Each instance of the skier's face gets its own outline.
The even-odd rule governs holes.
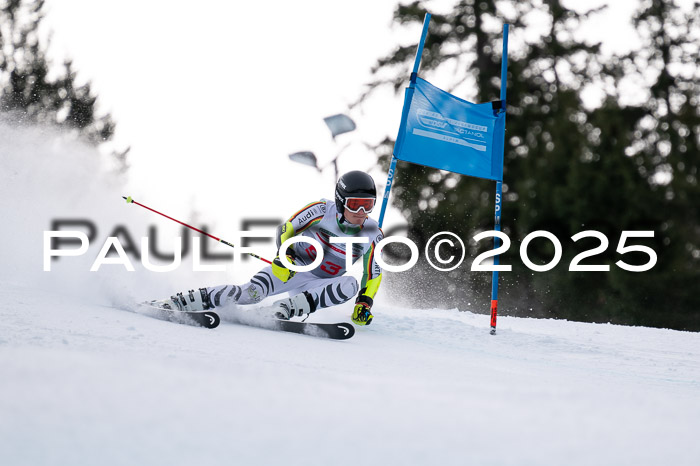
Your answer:
[[[363,211],[365,210],[360,210],[356,213],[351,212],[347,207],[344,212],[344,216],[346,220],[352,224],[357,225],[362,225],[369,215]]]

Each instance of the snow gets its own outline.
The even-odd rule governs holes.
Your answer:
[[[126,223],[136,231],[144,225],[129,206],[106,207],[120,193],[118,183],[104,183],[98,167],[89,168],[78,157],[73,167],[50,155],[90,151],[25,130],[0,129],[1,184],[4,224],[0,234],[0,453],[2,465],[188,465],[356,465],[415,464],[464,465],[700,465],[700,334],[659,329],[500,316],[497,336],[490,336],[488,316],[450,310],[404,308],[380,294],[373,323],[345,342],[273,331],[226,322],[212,330],[160,321],[128,310],[135,299],[155,298],[224,277],[182,271],[177,274],[161,274],[106,265],[97,273],[86,272],[101,244],[95,244],[84,258],[60,258],[48,273],[42,271],[42,231],[48,229],[50,217],[88,216],[100,224]],[[313,314],[313,321],[347,321],[351,309],[348,304]],[[225,319],[235,311],[222,309]]]
[[[497,336],[488,335],[488,317],[454,310],[408,310],[379,305],[373,325],[359,330],[351,340],[340,342],[225,323],[214,331],[165,322],[111,307],[99,306],[17,285],[4,290],[0,313],[0,367],[4,378],[0,390],[0,432],[6,464],[508,464],[675,464],[698,464],[700,449],[694,440],[699,427],[700,347],[697,334],[666,330],[502,317]],[[348,308],[324,311],[323,321],[346,320]]]

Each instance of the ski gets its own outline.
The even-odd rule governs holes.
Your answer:
[[[326,338],[337,340],[345,340],[350,338],[354,335],[355,331],[354,327],[348,323],[313,323],[281,320],[275,319],[276,329],[282,331]]]
[[[270,318],[247,321],[247,319],[225,319],[232,323],[262,328],[336,340],[345,340],[351,338],[355,333],[355,328],[351,324],[343,322],[339,323],[317,323],[293,321]],[[218,313],[211,311],[182,311],[164,307],[157,302],[146,302],[138,304],[141,313],[152,317],[173,322],[215,329],[220,324],[221,319]]]
[[[270,330],[301,334],[311,336],[339,340],[345,340],[351,338],[355,333],[355,328],[349,323],[344,322],[336,323],[319,323],[284,320],[273,317],[269,309],[260,308],[242,311],[222,308],[220,313],[223,320],[229,323],[261,328]]]
[[[183,324],[199,326],[212,329],[217,327],[220,323],[220,317],[216,312],[210,311],[184,311],[169,309],[163,307],[155,304],[146,302],[139,304],[140,309],[144,311],[144,314],[160,319]]]

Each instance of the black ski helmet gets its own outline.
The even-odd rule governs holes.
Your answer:
[[[376,199],[377,195],[376,187],[373,178],[367,173],[360,171],[351,171],[341,176],[336,184],[335,195],[335,200],[337,211],[343,215],[345,202],[347,197],[373,198]]]

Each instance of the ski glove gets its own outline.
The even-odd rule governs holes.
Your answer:
[[[369,325],[373,319],[373,315],[371,314],[370,310],[373,304],[373,299],[368,296],[360,295],[357,299],[355,305],[352,316],[352,321],[357,325]]]
[[[278,255],[273,261],[271,265],[272,267],[272,273],[280,280],[284,283],[288,281],[294,276],[296,272],[292,270],[285,267],[281,261]],[[287,259],[290,263],[295,264],[294,258],[290,255],[286,255]]]

